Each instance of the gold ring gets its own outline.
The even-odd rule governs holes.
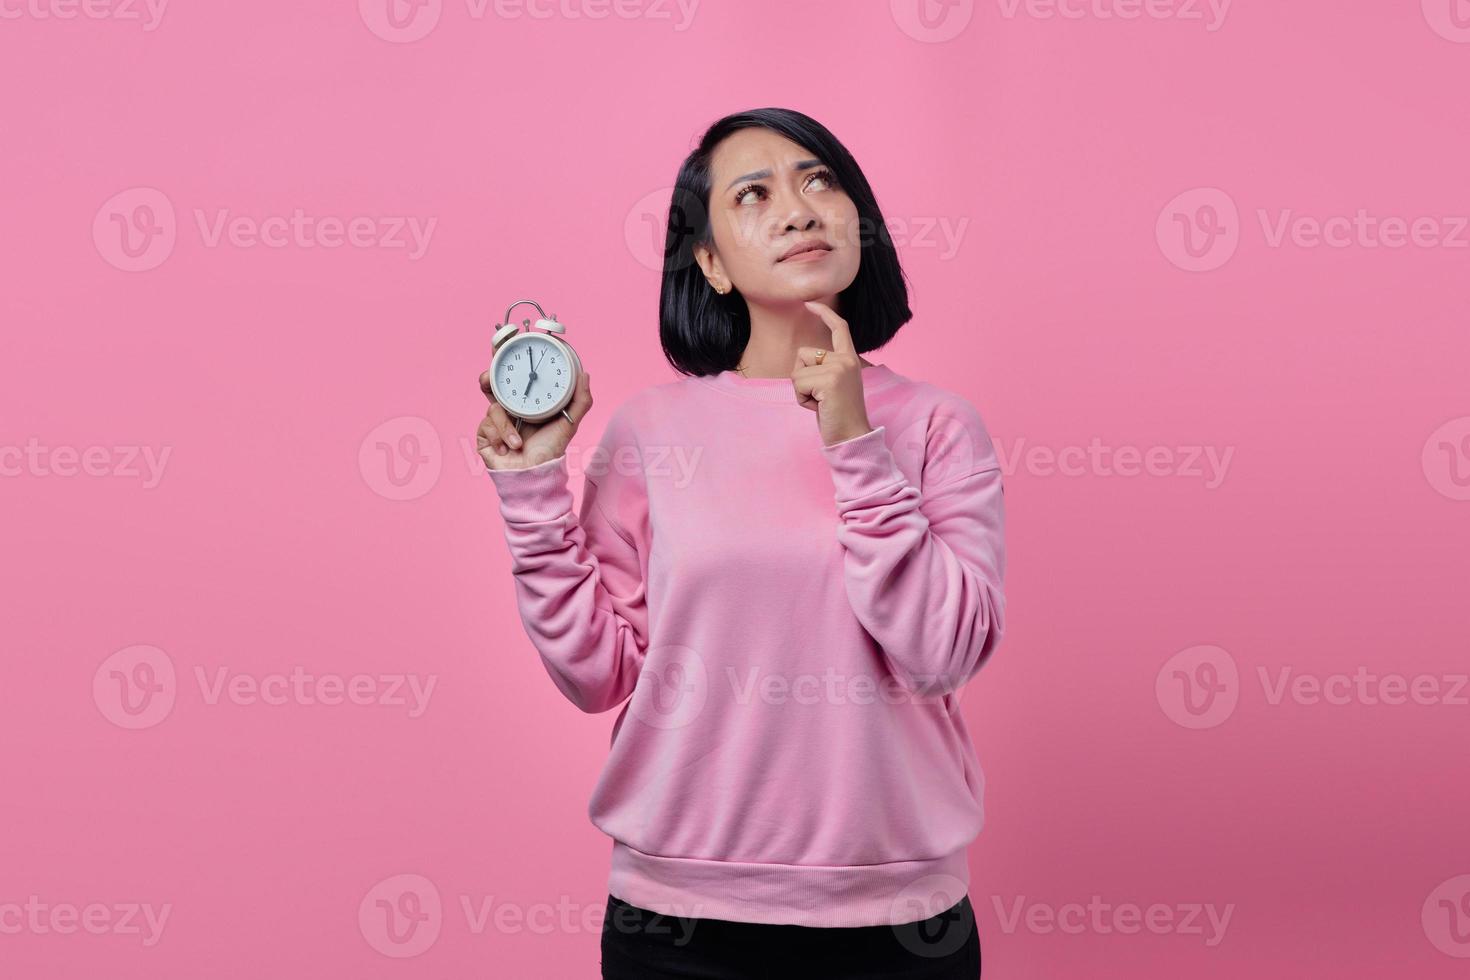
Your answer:
[[[824,350],[818,350],[816,354],[816,364],[820,365],[825,357],[826,351]]]

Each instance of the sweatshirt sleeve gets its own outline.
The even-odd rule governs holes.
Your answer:
[[[583,712],[596,713],[611,709],[629,696],[637,681],[649,639],[644,565],[635,533],[646,526],[646,500],[639,480],[612,469],[594,479],[590,469],[586,474],[580,514],[574,514],[566,456],[561,456],[522,470],[487,470],[498,492],[520,620],[554,683]],[[610,423],[599,450],[613,448],[616,419]]]
[[[1000,642],[1004,627],[1004,518],[1002,474],[979,414],[971,406],[956,413],[947,429],[961,434],[962,451],[932,433],[946,427],[932,424],[926,443],[924,472],[938,475],[922,492],[901,471],[887,443],[885,426],[824,448],[834,482],[839,518],[837,537],[844,550],[844,580],[853,612],[880,646],[891,671],[905,687],[924,696],[954,692],[976,673]]]

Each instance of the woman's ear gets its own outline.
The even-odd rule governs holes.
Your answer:
[[[693,249],[694,256],[708,282],[717,290],[725,288],[724,284],[725,280],[719,259],[706,244],[696,244]]]

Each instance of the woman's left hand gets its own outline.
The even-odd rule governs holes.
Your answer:
[[[832,332],[831,348],[818,365],[816,347],[799,347],[792,377],[798,404],[817,412],[819,429],[824,445],[828,446],[865,434],[873,429],[867,418],[861,372],[863,365],[853,345],[847,322],[824,303],[809,301],[805,305],[820,316]]]

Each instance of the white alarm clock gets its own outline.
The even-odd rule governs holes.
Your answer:
[[[497,324],[493,339],[494,353],[490,369],[491,390],[496,400],[516,421],[519,430],[521,420],[536,423],[545,421],[560,413],[570,422],[575,422],[565,410],[573,398],[582,369],[578,355],[561,336],[566,328],[553,316],[547,317],[539,305],[530,299],[515,302],[508,309],[503,324]],[[529,319],[523,320],[520,328],[510,321],[510,312],[523,303],[534,306],[541,315],[533,325]]]

